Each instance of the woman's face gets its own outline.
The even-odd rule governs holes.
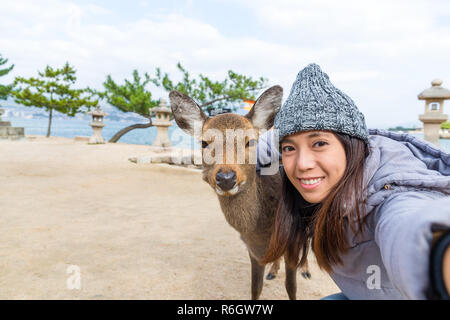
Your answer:
[[[346,166],[346,159],[344,147],[338,139],[333,133],[325,131],[309,131],[293,134],[285,137],[281,143],[282,151],[282,160],[285,172],[290,181],[308,203],[318,203],[325,199],[332,187],[337,184],[344,174]]]

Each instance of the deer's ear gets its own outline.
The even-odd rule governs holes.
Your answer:
[[[208,117],[195,102],[195,101],[185,94],[177,91],[171,91],[169,95],[170,103],[173,115],[178,126],[185,132],[190,135],[195,137],[195,134],[200,134],[201,135],[202,128],[204,123],[208,118]],[[199,129],[197,133],[196,132],[195,128]]]
[[[282,87],[277,85],[272,87],[268,89],[259,97],[255,103],[252,108],[245,117],[250,121],[251,121],[254,127],[260,129],[270,129],[273,125],[275,116],[278,112],[281,106],[282,101],[283,91]]]

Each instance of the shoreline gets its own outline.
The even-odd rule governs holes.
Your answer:
[[[88,121],[80,120],[67,120],[59,119],[52,122],[51,136],[55,136],[73,138],[76,136],[92,136],[93,131]],[[148,128],[141,128],[133,130],[121,137],[120,141],[124,143],[144,145],[151,145],[156,137],[157,133],[157,128],[153,126]],[[45,136],[47,132],[47,122],[37,119],[9,118],[6,121],[10,121],[12,126],[17,127],[23,127],[25,130],[25,135],[38,135]],[[174,146],[183,148],[200,149],[200,144],[185,133],[175,125],[168,127],[168,133]],[[126,121],[122,122],[112,121],[105,118],[105,126],[102,130],[102,135],[107,141],[120,130],[128,126],[139,122]]]

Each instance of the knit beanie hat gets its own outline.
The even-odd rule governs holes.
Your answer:
[[[328,130],[349,135],[359,138],[368,144],[368,131],[365,122],[364,115],[360,112],[351,98],[335,87],[331,83],[327,74],[323,72],[317,64],[311,64],[299,72],[286,101],[282,106],[276,116],[274,122],[274,128],[278,129],[280,141],[283,137],[288,135],[303,131],[314,130]]]

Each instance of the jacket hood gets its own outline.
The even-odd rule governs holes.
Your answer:
[[[374,129],[369,130],[369,143],[370,153],[366,160],[364,177],[367,188],[367,195],[366,212],[368,213],[376,206],[383,202],[385,198],[389,196],[393,193],[412,190],[427,190],[446,194],[450,194],[450,155],[439,149],[433,145],[408,134],[400,134],[384,130]]]

